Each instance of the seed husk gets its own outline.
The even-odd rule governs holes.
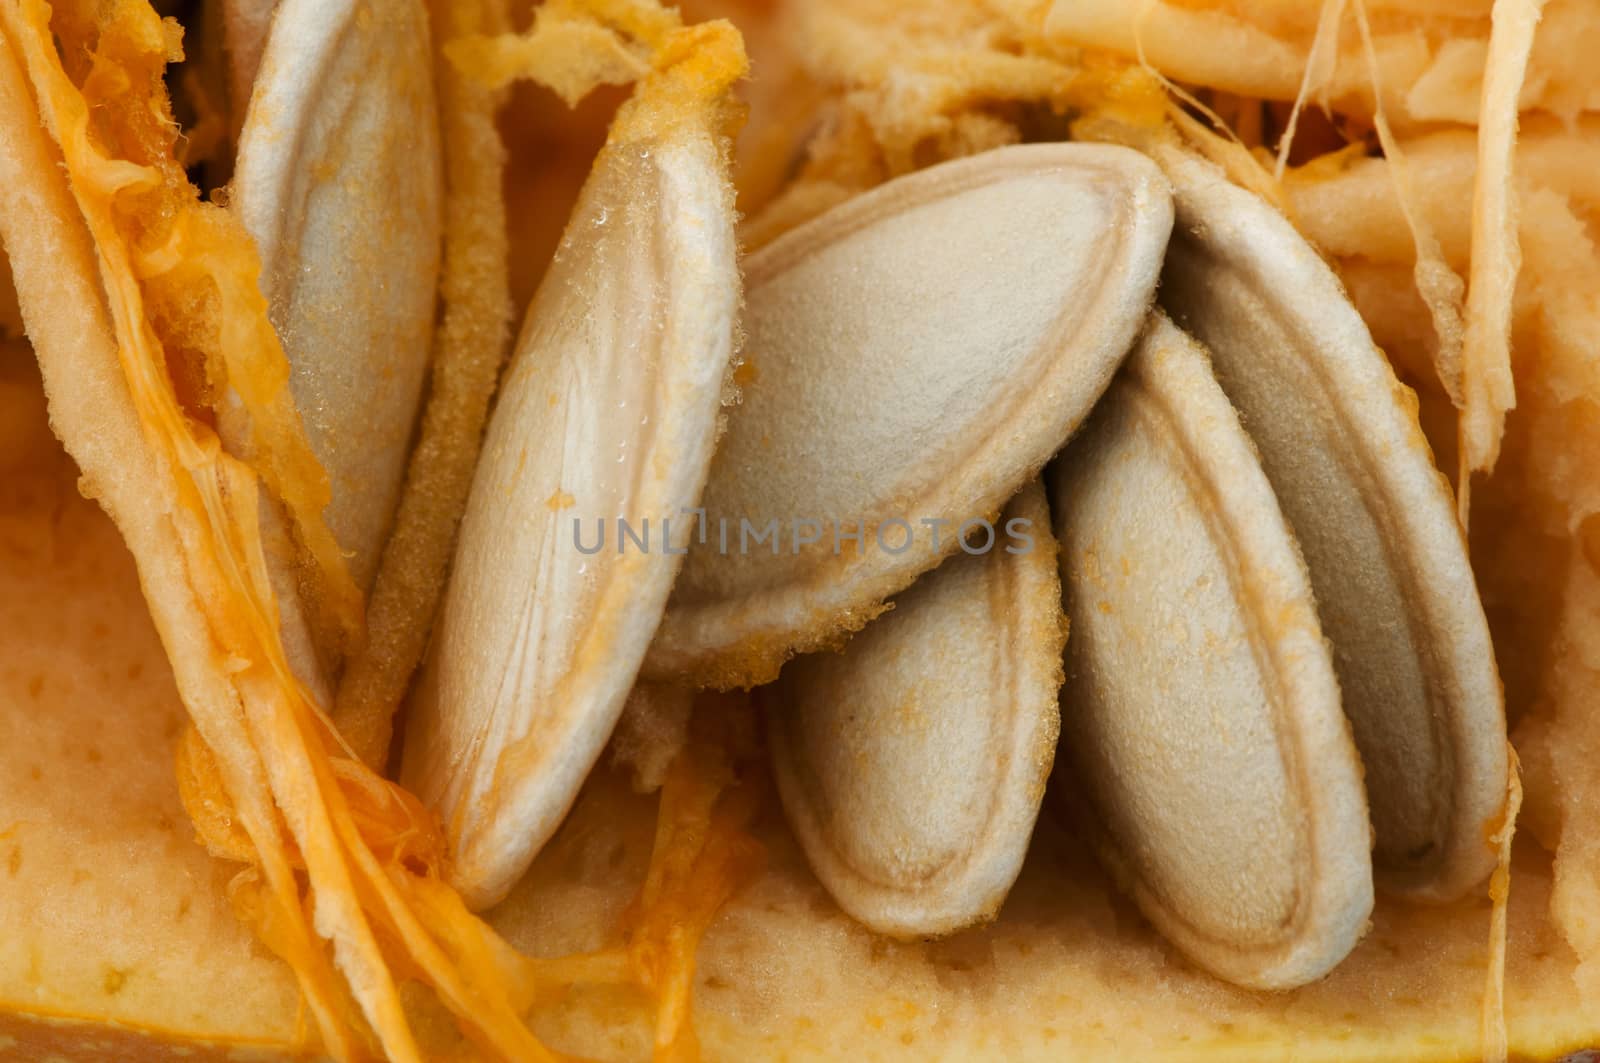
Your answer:
[[[461,529],[450,584],[409,718],[403,778],[444,817],[453,846],[455,883],[470,904],[483,907],[502,898],[561,820],[617,722],[679,569],[693,523],[679,513],[697,505],[714,447],[739,298],[732,204],[720,135],[707,122],[688,119],[662,130],[649,118],[647,89],[613,125],[611,139],[596,160],[558,252],[532,304],[491,418]],[[648,542],[622,544],[619,517]]]
[[[709,533],[692,550],[646,667],[649,675],[705,686],[748,686],[771,680],[787,657],[838,643],[881,611],[885,600],[954,551],[963,522],[992,517],[1065,441],[1103,390],[1142,324],[1170,227],[1168,193],[1160,174],[1137,152],[1103,145],[1041,144],[1000,149],[905,176],[847,202],[748,256],[742,399],[718,448],[704,501]],[[807,520],[817,523],[819,541],[803,545]],[[858,531],[866,546],[845,541]],[[779,540],[758,540],[771,527]]]
[[[1484,880],[1497,862],[1491,837],[1503,814],[1507,783],[1506,725],[1493,648],[1448,483],[1435,467],[1417,419],[1415,397],[1400,384],[1331,270],[1281,215],[1204,162],[1171,149],[1158,156],[1177,187],[1178,221],[1163,277],[1162,304],[1210,350],[1218,378],[1261,452],[1263,466],[1305,556],[1366,774],[1381,885],[1417,900],[1450,901]]]
[[[364,640],[345,661],[331,715],[341,735],[367,764],[379,770],[389,759],[394,717],[423,658],[432,624],[445,589],[458,521],[464,509],[495,388],[512,345],[515,320],[510,290],[505,179],[506,154],[495,120],[509,90],[485,88],[442,54],[435,56],[440,129],[446,167],[445,234],[440,283],[440,309],[430,361],[427,395],[391,528],[367,600]],[[463,37],[504,29],[506,16],[495,0],[461,0],[432,8],[441,54]]]
[[[1066,636],[1053,536],[1042,484],[1034,480],[1006,507],[1002,527],[1019,529],[1027,542],[1003,532],[984,554],[952,557],[897,598],[893,609],[857,634],[842,652],[807,655],[788,663],[776,685],[765,693],[775,778],[788,818],[817,876],[845,911],[873,930],[899,937],[941,936],[994,918],[1021,867],[1054,758],[1059,722],[1062,647]]]
[[[369,588],[397,501],[430,350],[440,255],[442,170],[426,7],[418,0],[400,0],[375,6],[348,0],[282,0],[274,14],[242,130],[230,201],[257,244],[262,262],[261,287],[291,365],[291,386],[312,448],[329,475],[333,497],[325,515],[359,588]]]
[[[1370,838],[1360,766],[1303,562],[1248,436],[1213,375],[1204,351],[1160,314],[1078,437],[1052,470],[1051,485],[1063,591],[1071,627],[1062,697],[1062,742],[1056,770],[1110,871],[1163,935],[1196,963],[1231,982],[1257,988],[1287,988],[1316,979],[1346,955],[1364,930],[1373,902]]]

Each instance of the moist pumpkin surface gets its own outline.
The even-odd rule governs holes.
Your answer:
[[[98,506],[77,494],[75,468],[45,431],[38,382],[15,343],[6,348],[4,406],[30,418],[36,428],[9,457],[0,502],[0,609],[9,648],[0,678],[0,783],[9,798],[0,846],[0,922],[25,929],[0,943],[0,1058],[99,1059],[112,1043],[129,1058],[162,1059],[207,1042],[281,1059],[305,1041],[289,970],[261,949],[228,908],[227,872],[195,845],[170,770],[182,713],[129,556]],[[1015,1058],[1074,1058],[1274,1059],[1290,1044],[1307,1059],[1462,1060],[1476,1058],[1489,903],[1481,898],[1435,909],[1378,896],[1371,931],[1325,981],[1283,994],[1232,989],[1179,958],[1105,879],[1086,844],[1046,806],[1018,880],[996,922],[939,943],[901,943],[872,934],[841,913],[813,876],[772,795],[752,830],[768,851],[768,867],[728,904],[700,946],[694,1017],[707,1058],[763,1056],[893,1058],[932,1051],[1004,1053]],[[655,797],[635,794],[625,773],[603,760],[567,820],[514,892],[488,916],[509,941],[536,955],[559,956],[605,946],[650,859]],[[1519,1058],[1549,1059],[1600,1040],[1600,1025],[1586,1018],[1573,985],[1575,955],[1549,921],[1551,857],[1530,839],[1517,845],[1510,910],[1506,1016]],[[633,991],[599,989],[570,993],[537,1009],[534,1027],[555,1047],[596,1058],[631,1059],[649,1052],[650,1029]]]
[[[328,522],[329,483],[283,384],[294,350],[249,280],[254,240],[185,166],[225,164],[230,133],[199,85],[250,85],[247,41],[225,63],[196,21],[189,80],[161,76],[181,38],[136,1],[0,0],[0,97],[11,115],[0,157],[20,192],[0,213],[14,256],[0,283],[0,928],[0,1059],[330,1054],[408,1058],[786,1058],[1547,1059],[1600,1043],[1595,677],[1600,606],[1593,537],[1600,381],[1595,372],[1600,81],[1584,53],[1600,18],[1576,0],[1369,0],[1116,3],[864,0],[692,5],[686,20],[638,2],[441,0],[431,8],[435,68],[412,52],[409,76],[436,80],[445,153],[441,305],[432,366],[391,542],[377,569],[364,647],[361,592]],[[757,712],[745,694],[696,695],[686,721],[650,718],[681,697],[613,698],[625,728],[507,897],[476,919],[447,885],[450,858],[431,811],[383,773],[392,718],[422,651],[511,321],[533,292],[576,194],[625,83],[666,137],[683,107],[713,110],[738,196],[740,248],[751,253],[932,165],[1032,141],[1095,141],[1144,152],[1193,151],[1309,241],[1397,379],[1392,400],[1454,500],[1503,686],[1512,755],[1502,803],[1496,772],[1475,772],[1479,853],[1436,890],[1382,875],[1367,932],[1323,980],[1277,992],[1241,990],[1193,966],[1146,922],[1050,799],[995,920],[939,941],[892,941],[849,919],[815,878],[774,794]],[[252,568],[276,518],[289,522],[293,556],[268,589]],[[735,352],[723,404],[761,373],[760,351]],[[1477,740],[1492,755],[1502,740],[1492,674]],[[296,578],[310,617],[302,633],[272,603]],[[325,667],[348,653],[344,684],[307,681],[308,639]],[[180,138],[165,95],[171,87],[196,123]],[[231,4],[229,34],[254,25],[248,4]],[[183,285],[217,285],[223,315]],[[229,429],[230,395],[241,400],[248,432]],[[544,84],[579,109],[556,118]],[[654,734],[652,781],[636,744]],[[748,50],[756,76],[733,92]]]

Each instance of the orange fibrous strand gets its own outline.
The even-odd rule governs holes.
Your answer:
[[[42,0],[16,0],[0,8],[0,23],[23,57],[45,122],[61,147],[73,197],[93,241],[128,394],[166,488],[188,580],[214,645],[212,666],[232,690],[235,705],[191,704],[196,729],[180,742],[179,788],[202,839],[217,856],[245,864],[229,886],[230,898],[264,943],[293,968],[326,1052],[343,1061],[375,1054],[403,1062],[423,1059],[398,991],[399,978],[429,985],[482,1056],[494,1059],[554,1059],[520,1019],[541,984],[538,966],[501,941],[446,884],[447,856],[441,825],[412,795],[369,769],[353,754],[288,662],[260,527],[263,485],[285,506],[324,578],[324,590],[354,630],[361,604],[321,516],[328,485],[304,438],[288,387],[288,367],[256,282],[260,264],[245,232],[225,209],[201,202],[176,159],[177,134],[163,80],[165,64],[181,56],[181,34],[141,0],[65,3],[54,10]],[[684,1046],[694,942],[744,864],[735,815],[720,812],[687,862],[678,843],[663,847],[640,909],[638,942],[667,941],[630,964],[591,963],[591,973],[621,973],[671,1004],[659,1026],[676,1053]],[[215,423],[243,408],[249,428],[234,448],[226,447]]]
[[[656,998],[655,1058],[661,1062],[697,1059],[697,1045],[689,1019],[696,952],[700,941],[721,907],[764,866],[764,851],[745,831],[756,812],[761,796],[754,779],[739,780],[728,750],[746,744],[734,732],[743,701],[736,697],[696,716],[697,733],[672,761],[663,784],[655,840],[646,881],[627,913],[628,953],[634,977]]]
[[[523,957],[471,913],[429,862],[438,855],[437,824],[404,792],[386,784],[375,787],[372,777],[350,761],[332,761],[355,823],[376,822],[389,829],[390,851],[373,853],[397,880],[419,924],[407,927],[404,920],[381,924],[381,938],[396,970],[425,982],[431,979],[407,941],[425,925],[439,956],[478,981],[495,986],[512,1011],[520,1014],[540,999],[557,996],[572,986],[631,986],[644,992],[655,1004],[653,1057],[660,1063],[688,1063],[700,1057],[690,1015],[698,946],[720,910],[765,867],[765,850],[748,831],[766,796],[759,749],[750,733],[751,716],[743,695],[707,695],[696,710],[690,739],[670,763],[661,791],[657,825],[646,878],[624,914],[622,940],[617,946],[593,953],[550,959]],[[190,738],[179,748],[186,804],[214,852],[238,859],[240,844],[226,796],[214,787],[215,770],[205,746]],[[274,951],[296,967],[309,961],[283,923],[283,913],[265,900],[260,874],[251,866],[237,876],[229,889],[235,906]],[[504,1058],[483,1034],[467,1029],[467,1036],[494,1058]],[[458,986],[464,1004],[474,1000],[465,986]],[[412,830],[392,830],[396,822],[410,822]],[[297,868],[305,866],[296,851],[289,852]],[[336,1003],[343,994],[334,986],[330,991]]]
[[[201,204],[171,155],[173,140],[161,69],[177,52],[175,32],[139,0],[53,11],[40,0],[20,0],[5,20],[24,57],[46,121],[61,146],[73,194],[95,245],[129,395],[159,466],[170,476],[186,570],[242,712],[197,714],[208,746],[230,750],[228,765],[188,772],[182,789],[220,854],[247,857],[260,869],[259,891],[243,879],[235,893],[266,943],[292,964],[329,1052],[345,1060],[361,1054],[368,1034],[354,1026],[336,964],[386,1055],[397,1060],[420,1060],[380,943],[397,945],[446,1001],[468,1034],[502,1058],[538,1058],[542,1051],[506,1002],[495,978],[453,966],[414,912],[415,881],[438,875],[444,856],[442,836],[414,799],[357,765],[287,663],[260,534],[258,502],[261,479],[277,480],[291,512],[297,497],[325,500],[327,487],[302,440],[287,392],[287,368],[255,284],[256,262],[247,238],[219,209]],[[244,456],[227,453],[216,434],[181,405],[165,362],[168,341],[204,352],[208,378],[224,380],[251,413],[252,445]],[[186,318],[184,308],[208,304],[151,296],[151,289],[171,280],[214,284],[216,319]],[[322,538],[333,571],[343,573],[337,550],[319,519],[300,523],[310,545]],[[288,480],[316,469],[315,483],[298,494]],[[81,81],[74,81],[62,56],[76,56]],[[193,770],[202,758],[189,742],[184,759]],[[294,865],[302,865],[311,891],[305,898]],[[238,789],[252,777],[270,793]],[[169,313],[157,319],[146,307],[161,302]],[[318,938],[334,943],[331,964]],[[472,933],[446,926],[440,937]],[[288,443],[273,428],[292,428]]]
[[[1282,182],[1297,132],[1301,112],[1312,94],[1324,93],[1332,78],[1338,54],[1338,40],[1346,0],[1322,0],[1317,26],[1307,57],[1306,66],[1277,151],[1273,173],[1275,180]]]
[[[685,27],[676,11],[649,0],[553,0],[538,7],[532,27],[525,34],[467,35],[447,44],[445,53],[462,76],[490,88],[499,88],[519,79],[531,79],[553,90],[570,106],[601,86],[642,82],[625,113],[631,123],[647,125],[659,135],[680,120],[704,122],[709,111],[720,135],[731,136],[743,121],[742,111],[731,105],[727,90],[749,71],[742,39],[733,25],[722,19]],[[618,123],[611,128],[611,140],[629,134]]]
[[[1462,368],[1463,386],[1460,437],[1463,524],[1466,520],[1467,483],[1471,472],[1492,470],[1499,454],[1506,412],[1516,404],[1509,344],[1517,275],[1521,262],[1517,230],[1517,201],[1513,165],[1517,135],[1519,101],[1544,0],[1497,0],[1494,7],[1480,106],[1477,166],[1472,219],[1472,246]]]
[[[79,202],[91,199],[104,214],[98,243],[114,232],[124,255],[118,280],[136,290],[151,325],[145,342],[154,369],[172,371],[167,355],[187,353],[203,363],[188,369],[208,385],[189,396],[215,407],[226,399],[241,406],[248,424],[233,446],[286,508],[313,568],[324,605],[348,636],[360,630],[361,599],[321,513],[331,497],[328,480],[307,441],[290,393],[288,360],[268,320],[266,303],[257,283],[261,264],[239,220],[223,208],[201,201],[178,159],[179,135],[163,80],[166,63],[182,58],[181,33],[174,22],[158,20],[140,0],[98,5],[48,4],[31,0],[21,5],[34,25],[47,24],[63,44],[56,57],[61,79],[41,100],[57,114],[57,127]],[[180,404],[175,413],[211,425],[210,410]],[[61,107],[69,95],[80,101],[81,112],[69,116]],[[194,429],[190,436],[201,441],[210,433]]]
[[[700,696],[690,724],[690,737],[669,765],[661,790],[657,823],[646,878],[624,913],[622,943],[598,952],[555,959],[525,960],[515,982],[530,997],[578,985],[617,985],[638,987],[654,1001],[653,1058],[659,1063],[688,1063],[699,1058],[698,1041],[691,1022],[692,992],[699,944],[724,905],[765,867],[765,849],[748,831],[766,799],[767,781],[761,767],[764,761],[746,694]]]
[[[761,245],[851,196],[926,165],[1038,136],[1057,137],[1065,119],[1078,139],[1124,139],[1165,126],[1168,100],[1165,84],[1154,72],[1120,56],[1089,49],[1052,47],[1024,9],[1008,10],[982,0],[950,0],[934,9],[884,0],[861,0],[857,3],[790,5],[788,26],[803,43],[792,50],[796,69],[788,78],[814,103],[787,116],[787,128],[759,130],[777,158],[801,158],[800,172],[753,199],[743,201],[752,213],[741,234],[748,247]]]
[[[1492,907],[1489,941],[1489,954],[1481,1012],[1482,1051],[1485,1063],[1505,1063],[1509,1056],[1509,1040],[1505,1011],[1505,973],[1513,843],[1517,820],[1523,800],[1520,765],[1514,748],[1507,742],[1508,769],[1506,802],[1502,821],[1489,837],[1497,852],[1497,865],[1490,878],[1488,892]]]

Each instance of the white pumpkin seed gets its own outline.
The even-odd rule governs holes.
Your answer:
[[[711,460],[739,298],[732,204],[718,141],[690,125],[640,139],[618,134],[650,123],[619,124],[593,168],[558,252],[530,308],[488,430],[460,533],[451,581],[408,725],[404,779],[447,820],[458,886],[470,904],[483,907],[503,897],[558,825],[613,729],[662,614],[693,525],[679,511],[696,506]],[[624,541],[617,517],[649,542]]]
[[[1228,981],[1257,988],[1286,988],[1318,978],[1347,954],[1363,931],[1373,902],[1369,828],[1360,767],[1303,563],[1252,445],[1198,346],[1159,314],[1126,367],[1053,471],[1051,483],[1063,589],[1071,626],[1062,699],[1062,744],[1056,767],[1068,791],[1087,805],[1086,827],[1114,875],[1163,935],[1194,961]]]
[[[427,13],[421,0],[396,0],[377,5],[354,0],[283,0],[276,10],[243,127],[231,201],[258,246],[262,261],[261,286],[291,365],[291,385],[313,450],[330,476],[333,500],[325,515],[359,588],[369,587],[398,496],[429,354],[440,256],[442,173]]]
[[[820,653],[792,660],[766,698],[775,777],[785,810],[816,874],[843,909],[874,931],[904,937],[947,934],[995,917],[1021,867],[1049,775],[1059,728],[1058,696],[1065,626],[1049,514],[1042,486],[1035,480],[1003,512],[1017,538],[1002,532],[986,554],[951,558],[896,599],[893,610],[870,624],[839,653]]]
[[[1282,216],[1203,161],[1170,150],[1159,157],[1177,186],[1178,222],[1163,279],[1162,301],[1177,320],[1210,348],[1219,380],[1260,450],[1266,472],[1304,553],[1366,774],[1381,884],[1417,899],[1450,900],[1483,881],[1497,863],[1491,837],[1506,799],[1506,723],[1491,641],[1448,484],[1435,467],[1417,420],[1415,399],[1397,380],[1332,271]]]
[[[1171,223],[1166,183],[1148,159],[1127,149],[1083,143],[1008,147],[921,171],[860,195],[748,257],[742,404],[731,415],[704,495],[708,534],[693,547],[647,665],[651,675],[721,688],[770,681],[788,656],[837,643],[882,610],[882,602],[953,551],[963,522],[990,518],[1059,448],[1099,396],[1142,324]]]

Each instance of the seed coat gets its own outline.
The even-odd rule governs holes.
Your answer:
[[[454,847],[456,884],[471,905],[485,907],[502,898],[560,822],[613,730],[663,611],[693,524],[680,513],[697,505],[713,449],[739,298],[731,197],[722,147],[712,132],[688,122],[661,134],[619,118],[612,140],[597,158],[561,245],[532,304],[491,419],[460,533],[451,581],[410,716],[403,777],[445,820]],[[649,547],[619,548],[614,520],[620,516],[650,537]],[[611,523],[605,549],[589,554],[598,520]]]
[[[747,259],[746,358],[742,396],[718,449],[704,501],[710,527],[732,529],[726,550],[717,535],[693,548],[646,667],[650,676],[724,688],[769,682],[787,657],[838,643],[881,611],[885,601],[953,551],[962,522],[992,517],[1065,441],[1098,398],[1141,327],[1170,228],[1169,191],[1147,158],[1126,148],[1084,144],[1041,144],[1005,148],[920,171],[863,194],[762,248]],[[759,531],[775,524],[784,537],[771,548],[738,540],[744,521]],[[815,520],[824,530],[815,544],[803,545],[792,524]],[[833,531],[859,530],[868,545],[849,544]]]
[[[1365,767],[1382,885],[1416,900],[1449,901],[1482,882],[1497,863],[1491,836],[1503,813],[1507,789],[1506,724],[1493,647],[1448,483],[1436,468],[1418,423],[1415,398],[1398,380],[1330,268],[1281,215],[1207,163],[1171,149],[1157,156],[1175,183],[1179,216],[1163,277],[1162,305],[1210,349],[1218,378],[1259,449],[1264,469],[1305,555],[1324,629],[1333,644],[1343,699]]]
[[[1228,981],[1255,988],[1289,988],[1322,976],[1347,954],[1364,930],[1373,902],[1369,828],[1361,770],[1304,565],[1255,452],[1198,346],[1159,314],[1082,433],[1052,469],[1051,488],[1064,597],[1070,622],[1057,775],[1111,873],[1163,935],[1192,960]]]
[[[979,556],[955,555],[921,578],[839,652],[807,655],[789,663],[776,685],[764,693],[774,772],[785,810],[815,872],[843,909],[872,930],[904,938],[947,934],[994,918],[1021,868],[1055,755],[1062,648],[1067,635],[1056,568],[1056,547],[1042,485],[1034,480],[1004,510],[1004,524],[1025,520],[1030,543],[1007,536]]]

